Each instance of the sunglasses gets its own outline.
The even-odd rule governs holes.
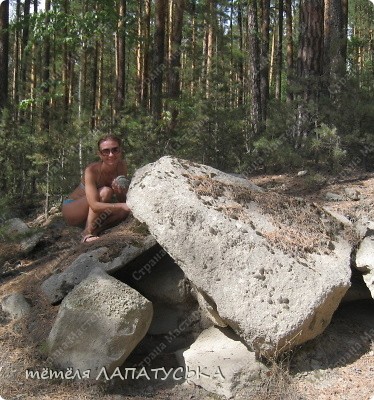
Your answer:
[[[120,152],[120,148],[118,147],[112,147],[114,148],[110,148],[102,149],[100,150],[100,154],[104,156],[109,156],[111,152],[113,154],[118,154]]]

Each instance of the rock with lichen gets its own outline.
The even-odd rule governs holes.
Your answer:
[[[222,324],[226,324],[236,331],[247,344],[258,353],[270,356],[311,339],[323,332],[350,284],[350,262],[351,246],[345,236],[350,237],[348,230],[353,228],[343,225],[331,215],[320,208],[303,200],[263,191],[245,179],[229,175],[210,167],[170,157],[164,157],[159,160],[140,169],[134,174],[128,195],[128,203],[135,217],[147,224],[150,232],[161,245],[173,258],[208,303]]]

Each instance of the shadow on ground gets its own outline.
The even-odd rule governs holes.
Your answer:
[[[374,300],[364,300],[341,305],[336,311],[328,328],[318,337],[295,350],[291,362],[291,373],[309,372],[317,370],[326,370],[338,367],[343,367],[354,362],[365,354],[371,351],[374,341]]]

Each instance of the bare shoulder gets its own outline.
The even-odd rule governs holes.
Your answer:
[[[85,173],[88,173],[96,175],[100,172],[100,162],[95,162],[88,165],[85,170]]]
[[[118,168],[118,175],[127,175],[127,163],[125,159],[123,159],[119,161]]]

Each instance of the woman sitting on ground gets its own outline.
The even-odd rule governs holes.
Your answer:
[[[121,139],[115,136],[109,135],[102,138],[98,141],[98,155],[101,160],[88,165],[81,182],[78,186],[63,203],[62,212],[64,219],[68,225],[77,226],[85,226],[83,233],[83,237],[82,242],[88,242],[98,239],[98,234],[108,228],[116,225],[125,219],[130,211],[126,203],[126,195],[127,189],[122,188],[116,181],[117,176],[127,176],[127,166],[122,156]],[[118,202],[113,202],[114,198]]]

